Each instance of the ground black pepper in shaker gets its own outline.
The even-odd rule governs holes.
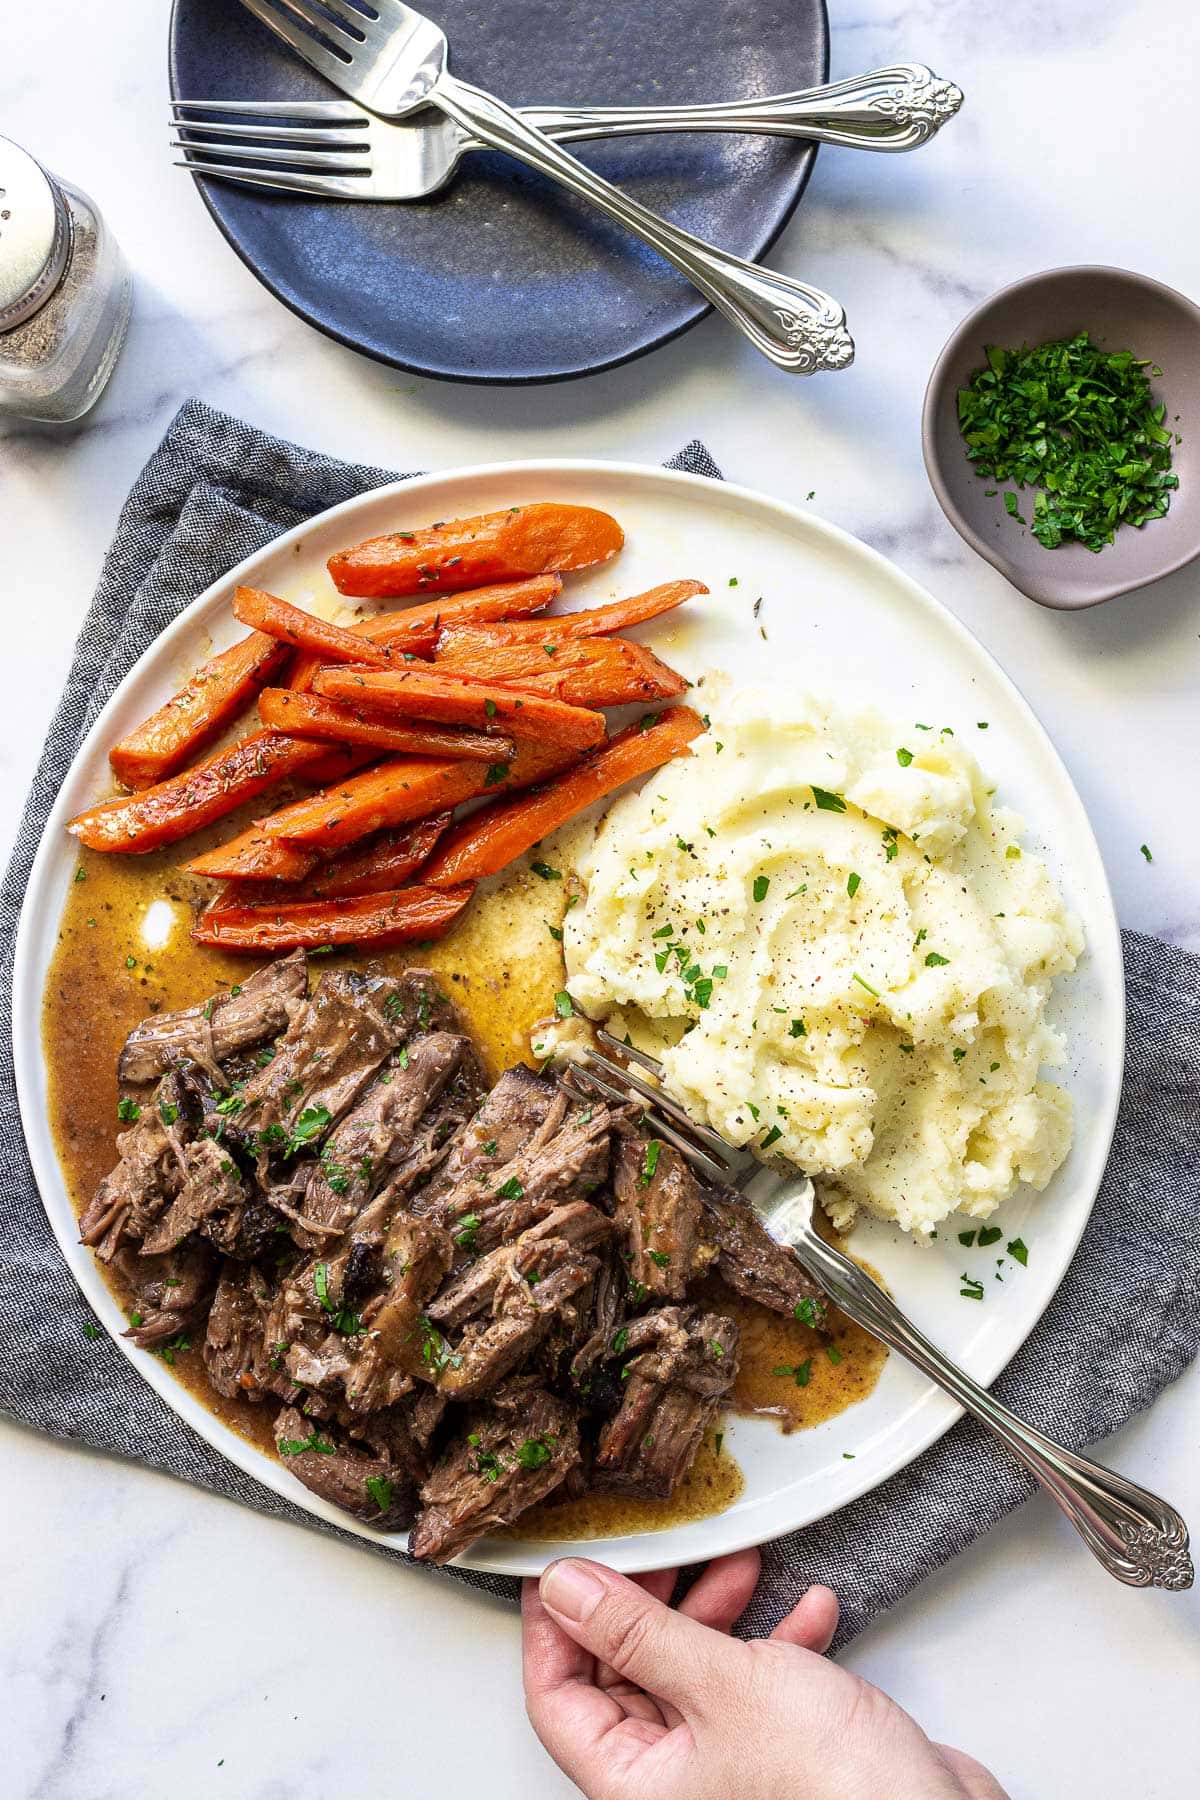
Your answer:
[[[95,205],[84,193],[44,170],[34,158],[11,141],[0,136],[0,414],[54,422],[68,422],[84,415],[103,391],[123,343],[130,310],[130,278],[118,246]]]

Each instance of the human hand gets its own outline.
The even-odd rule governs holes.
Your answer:
[[[1002,1789],[984,1768],[964,1753],[930,1741],[911,1717],[879,1690],[824,1658],[839,1617],[837,1597],[828,1588],[814,1586],[767,1640],[739,1641],[729,1634],[754,1592],[761,1566],[758,1551],[748,1550],[713,1561],[676,1610],[667,1605],[678,1571],[666,1570],[629,1580],[594,1562],[570,1559],[553,1564],[523,1591],[524,1677],[528,1717],[548,1753],[590,1800],[728,1800],[736,1794],[767,1800],[1007,1800]]]

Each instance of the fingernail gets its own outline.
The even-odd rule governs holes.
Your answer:
[[[553,1562],[544,1572],[540,1581],[540,1596],[548,1608],[577,1623],[586,1622],[605,1593],[604,1583],[588,1565],[570,1559]]]

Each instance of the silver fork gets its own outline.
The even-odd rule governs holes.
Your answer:
[[[515,156],[599,209],[666,258],[775,365],[797,375],[846,368],[854,352],[841,305],[821,290],[727,253],[654,214],[580,162],[495,97],[449,75],[447,40],[438,26],[399,0],[360,0],[321,0],[242,0],[248,10],[334,85],[383,118],[403,118],[426,105],[436,107],[481,145]]]
[[[196,173],[326,197],[385,202],[412,201],[433,195],[451,178],[466,152],[483,147],[449,117],[429,110],[412,121],[383,121],[353,102],[185,101],[172,101],[174,146],[187,154],[181,165]],[[520,116],[558,142],[684,131],[729,131],[799,138],[880,152],[903,152],[927,142],[962,105],[962,91],[920,64],[902,64],[836,83],[760,99],[684,107],[646,108],[520,108]]]
[[[631,1100],[643,1107],[646,1128],[678,1149],[705,1180],[737,1189],[754,1206],[766,1229],[778,1243],[792,1249],[809,1275],[848,1317],[914,1364],[1002,1442],[1064,1512],[1103,1567],[1127,1585],[1184,1590],[1194,1579],[1187,1526],[1171,1505],[1122,1476],[1058,1444],[1010,1412],[972,1380],[912,1324],[886,1292],[862,1268],[820,1236],[813,1225],[814,1187],[809,1177],[762,1164],[750,1151],[735,1148],[710,1128],[696,1123],[664,1089],[660,1063],[596,1026],[594,1035],[611,1055],[590,1045],[580,1046],[565,1078],[617,1101]]]

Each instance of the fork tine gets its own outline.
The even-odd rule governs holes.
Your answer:
[[[612,1079],[623,1082],[640,1097],[659,1108],[703,1145],[711,1155],[728,1161],[731,1154],[730,1147],[719,1133],[693,1119],[679,1103],[662,1086],[656,1087],[646,1082],[629,1068],[618,1065],[601,1055],[589,1046],[584,1046],[582,1052],[589,1065],[596,1064]],[[628,1054],[630,1046],[620,1046],[623,1052]],[[645,1061],[653,1064],[653,1059],[646,1056]]]
[[[355,181],[337,176],[299,175],[280,170],[266,171],[259,168],[196,159],[176,161],[175,166],[185,169],[194,175],[225,179],[247,185],[276,190],[285,190],[317,197],[371,199],[370,193],[362,193]]]
[[[247,9],[264,25],[313,67],[325,74],[335,85],[344,80],[351,58],[349,54],[336,54],[298,25],[293,17],[283,11],[271,0],[241,0]]]
[[[643,1122],[653,1135],[669,1143],[710,1182],[727,1186],[733,1181],[734,1172],[729,1165],[710,1156],[699,1144],[679,1130],[653,1106],[643,1111]],[[624,1104],[628,1097],[588,1068],[580,1068],[576,1063],[564,1079],[573,1079],[592,1086],[605,1097]]]
[[[344,43],[351,52],[366,41],[366,28],[370,22],[366,17],[345,6],[339,6],[336,0],[320,0],[315,4],[310,0],[274,0],[274,4],[285,9],[311,30],[320,34],[336,48]]]
[[[192,141],[232,138],[248,142],[283,143],[336,150],[347,156],[369,157],[371,151],[369,139],[361,133],[348,137],[339,132],[320,128],[222,123],[218,121],[198,121],[174,120],[169,123],[170,129]],[[237,144],[229,145],[230,153],[237,152]],[[219,148],[215,142],[207,146],[213,149]]]
[[[596,1026],[596,1035],[622,1057],[634,1061],[654,1075],[661,1081],[663,1073],[662,1065],[647,1053],[615,1037],[602,1026]]]
[[[321,14],[328,13],[344,23],[350,35],[363,42],[389,34],[388,29],[381,24],[381,12],[373,6],[369,12],[362,10],[350,0],[314,0],[289,0],[282,1],[297,12],[313,14],[315,20],[319,20]]]
[[[169,103],[176,113],[214,113],[261,118],[264,122],[281,118],[367,128],[370,122],[364,110],[351,100],[326,102],[186,100],[174,99]]]
[[[172,140],[172,147],[188,153],[192,151],[238,158],[245,162],[254,161],[272,162],[283,168],[301,169],[309,167],[327,172],[363,176],[371,173],[369,162],[352,160],[353,153],[345,149],[310,150],[276,142],[261,144],[240,141],[232,144],[221,138],[211,138],[211,127],[197,127],[185,137],[181,135]],[[364,144],[360,157],[368,152]]]

